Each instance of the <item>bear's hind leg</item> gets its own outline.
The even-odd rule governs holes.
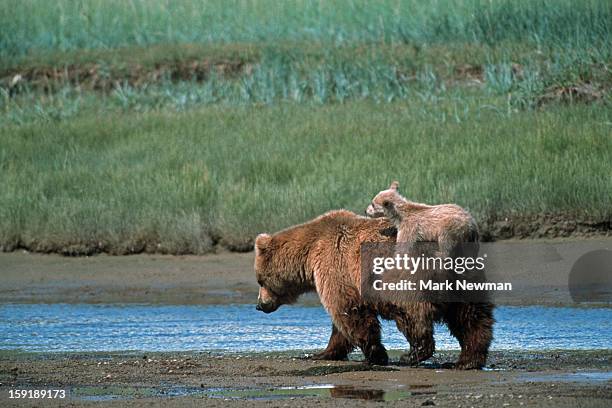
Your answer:
[[[326,349],[323,351],[312,356],[312,360],[334,360],[332,361],[346,360],[349,354],[353,351],[354,347],[351,343],[332,322],[332,332]]]
[[[461,303],[449,313],[446,320],[451,334],[457,338],[461,346],[461,352],[455,368],[464,370],[471,369],[479,369],[485,366],[489,348],[493,337],[493,326],[494,322],[493,313],[494,306],[490,303]]]
[[[400,357],[400,363],[412,366],[415,366],[433,356],[435,349],[435,344],[433,327],[434,319],[434,309],[433,305],[427,302],[413,302],[406,308],[406,312],[396,316],[396,324],[398,328],[404,335],[410,344],[410,351]]]
[[[332,319],[334,323],[338,328],[348,339],[352,344],[360,348],[369,364],[384,365],[388,365],[388,355],[381,341],[381,332],[380,323],[376,313],[363,305],[350,308],[348,312],[337,312],[332,314]]]

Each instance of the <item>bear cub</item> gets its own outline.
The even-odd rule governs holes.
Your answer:
[[[470,243],[469,247],[478,250],[477,245],[479,234],[477,225],[474,219],[468,211],[454,204],[430,205],[413,202],[399,194],[399,182],[393,181],[389,188],[378,193],[367,208],[366,213],[370,218],[387,217],[392,221],[398,230],[397,243],[404,251],[411,252],[417,242],[436,242],[438,247],[437,257],[470,256],[463,251],[465,243]]]

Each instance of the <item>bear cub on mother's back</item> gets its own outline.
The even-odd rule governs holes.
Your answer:
[[[468,211],[455,204],[429,205],[411,201],[399,194],[399,182],[394,181],[389,188],[378,193],[372,200],[365,213],[371,217],[386,217],[391,220],[397,228],[397,254],[402,255],[419,256],[422,250],[428,253],[429,247],[426,243],[433,243],[438,248],[433,255],[439,259],[454,258],[477,258],[479,251],[479,234],[476,222]],[[446,323],[452,334],[460,342],[461,352],[456,367],[463,369],[472,369],[484,366],[493,336],[493,305],[485,294],[478,295],[479,301],[471,301],[467,293],[455,292],[460,293],[459,298],[431,299],[415,302],[403,302],[402,307],[405,321],[401,324],[402,317],[396,318],[399,330],[403,331],[411,346],[410,352],[402,356],[400,361],[410,365],[416,365],[432,356],[435,350],[434,329],[434,321]],[[444,282],[456,275],[443,270],[425,271],[422,279],[429,279],[429,281]],[[470,281],[486,281],[484,271],[477,271],[470,274]]]
[[[456,367],[462,369],[481,368],[485,363],[492,335],[493,319],[492,315],[493,305],[468,303],[388,302],[365,303],[360,293],[361,283],[361,245],[368,242],[389,244],[392,256],[396,240],[396,231],[389,218],[366,218],[344,210],[329,212],[306,223],[289,228],[272,235],[260,234],[255,241],[255,265],[256,277],[260,287],[257,309],[267,313],[275,311],[280,305],[294,303],[301,294],[315,290],[333,322],[332,334],[327,348],[314,358],[333,360],[343,360],[356,346],[361,349],[370,364],[388,364],[388,356],[381,342],[381,331],[378,316],[395,321],[398,328],[411,343],[411,352],[401,361],[416,364],[432,356],[434,348],[433,321],[446,322],[451,332],[459,341],[462,350]]]
[[[389,188],[378,193],[372,200],[365,213],[370,217],[375,218],[384,216],[392,220],[398,230],[397,243],[404,251],[409,251],[416,245],[417,241],[426,242],[437,242],[439,249],[436,255],[440,257],[466,255],[477,256],[479,235],[477,223],[468,211],[454,204],[430,205],[415,202],[408,200],[399,193],[399,182],[393,181]],[[472,243],[466,247],[476,252],[474,253],[466,254],[462,245],[466,243]]]

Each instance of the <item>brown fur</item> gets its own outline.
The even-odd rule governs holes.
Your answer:
[[[273,235],[261,234],[257,237],[255,244],[256,253],[255,266],[257,280],[260,285],[260,294],[257,308],[267,313],[274,311],[281,305],[294,302],[301,293],[316,290],[324,307],[330,315],[337,332],[333,330],[327,352],[318,357],[344,358],[354,346],[359,347],[370,363],[387,364],[388,358],[380,337],[380,326],[376,311],[361,301],[360,294],[361,271],[360,266],[360,245],[365,242],[395,242],[386,232],[392,225],[387,219],[369,219],[344,210],[329,212],[307,223],[286,229]]]
[[[477,224],[469,212],[454,204],[430,205],[412,202],[399,194],[399,182],[394,181],[389,188],[378,193],[372,200],[366,211],[367,215],[373,218],[385,216],[391,220],[398,230],[397,243],[409,252],[417,242],[436,242],[438,246],[438,256],[443,257],[460,255],[462,243],[469,242],[476,244],[479,236]],[[471,245],[476,249],[476,245]]]
[[[477,224],[469,212],[454,204],[428,205],[410,201],[399,194],[399,183],[395,180],[387,190],[383,190],[375,196],[366,211],[368,216],[375,218],[384,216],[390,219],[398,229],[397,244],[397,251],[418,256],[414,251],[416,242],[437,242],[438,251],[435,255],[443,258],[464,256],[477,257],[479,236]],[[433,333],[433,322],[438,321],[446,322],[452,334],[459,340],[462,351],[456,367],[465,369],[480,368],[485,364],[492,337],[493,318],[492,313],[494,306],[490,303],[436,303],[419,301],[405,303],[402,309],[404,313],[395,318],[399,330],[408,338],[411,345],[411,351],[400,360],[412,366],[431,357],[435,349]],[[437,280],[442,281],[453,277],[440,272]]]
[[[458,364],[460,368],[476,368],[484,364],[492,333],[491,329],[492,323],[491,309],[484,308],[484,316],[471,312],[467,303],[450,306],[415,302],[408,304],[367,304],[363,302],[360,293],[361,276],[360,253],[361,244],[367,242],[395,242],[395,238],[389,231],[393,224],[386,218],[366,218],[344,210],[329,212],[307,223],[289,228],[272,235],[260,234],[255,241],[255,271],[260,288],[257,309],[270,314],[283,304],[293,303],[301,293],[316,291],[323,305],[332,318],[332,334],[327,348],[314,358],[336,360],[343,359],[356,347],[360,348],[368,361],[373,364],[386,364],[389,358],[381,342],[379,316],[395,320],[398,328],[410,342],[412,356],[417,355],[417,362],[430,357],[433,352],[433,320],[445,320],[462,346],[462,353]]]

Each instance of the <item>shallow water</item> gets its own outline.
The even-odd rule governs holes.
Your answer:
[[[437,391],[389,390],[356,387],[349,385],[321,384],[313,384],[304,386],[282,387],[251,388],[245,389],[222,388],[180,387],[174,386],[150,387],[128,386],[89,386],[75,387],[68,390],[69,398],[79,400],[96,402],[151,397],[162,398],[192,396],[202,396],[215,399],[232,400],[244,399],[249,400],[280,400],[310,397],[323,398],[337,398],[382,401],[395,401],[407,398],[411,396],[435,395]]]
[[[579,372],[555,374],[525,375],[519,378],[521,381],[536,382],[567,382],[590,383],[595,383],[612,381],[612,371],[607,371],[603,372]]]
[[[59,304],[0,304],[0,349],[17,349],[40,352],[57,351],[220,351],[241,352],[321,349],[326,346],[331,327],[328,315],[319,307],[286,306],[269,315],[256,311],[253,305],[188,306]],[[590,309],[523,307],[500,307],[494,312],[496,317],[494,350],[612,349],[612,309]],[[407,349],[407,342],[397,330],[393,322],[384,322],[383,343],[390,349]],[[436,330],[436,348],[440,350],[459,349],[458,344],[443,325],[437,325]]]
[[[379,401],[395,401],[407,398],[412,395],[435,395],[436,391],[417,392],[413,392],[402,390],[385,391],[381,389],[361,388],[348,385],[320,384],[315,384],[306,386],[292,387],[267,388],[238,390],[234,389],[212,390],[205,392],[205,395],[211,398],[234,399],[263,400],[293,399],[307,397],[356,399]]]

